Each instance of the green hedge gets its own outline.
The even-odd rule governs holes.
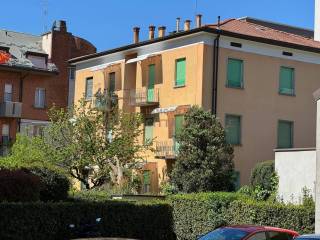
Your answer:
[[[310,207],[299,206],[279,204],[274,204],[266,202],[242,201],[234,201],[230,206],[228,212],[229,224],[252,224],[265,225],[283,228],[290,229],[294,230],[300,233],[310,233],[314,232],[315,213],[314,208]]]
[[[13,240],[35,240],[57,240],[68,239],[68,233],[67,228],[70,223],[78,224],[82,221],[102,217],[103,221],[103,236],[110,237],[127,237],[140,239],[170,240],[175,238],[172,227],[173,226],[171,212],[171,208],[168,204],[159,202],[149,203],[135,203],[112,201],[102,203],[96,202],[91,203],[87,202],[59,203],[0,203],[0,239]]]
[[[296,230],[300,233],[312,233],[314,230],[314,208],[310,207],[288,205],[263,202],[258,202],[238,193],[202,193],[198,194],[175,195],[169,198],[173,207],[174,229],[178,240],[191,240],[222,225],[239,224],[244,224],[265,225]]]
[[[214,193],[205,193],[191,194],[175,195],[170,197],[170,201],[172,205],[173,209],[173,214],[175,226],[174,225],[176,236],[177,234],[178,239],[196,239],[198,236],[227,223],[227,217],[226,212],[232,202],[239,199],[244,199],[248,198],[240,194],[232,193],[223,193],[218,192]]]

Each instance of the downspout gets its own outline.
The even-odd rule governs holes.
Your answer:
[[[25,75],[20,74],[20,78],[19,89],[20,87],[19,94],[19,102],[22,103],[23,97],[23,80],[30,74],[26,73]],[[21,128],[21,118],[22,117],[18,118],[18,132],[20,132]],[[22,108],[21,111],[22,113]]]
[[[219,54],[220,36],[220,15],[218,18],[218,24],[217,35],[214,41],[213,52],[213,77],[212,96],[212,112],[215,116],[217,113],[217,91],[218,77],[219,59]]]

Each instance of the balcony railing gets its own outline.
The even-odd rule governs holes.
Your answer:
[[[7,101],[9,102],[4,102],[0,103],[0,117],[21,118],[22,107],[22,103],[20,102],[13,102]]]
[[[130,90],[130,104],[134,106],[144,106],[157,105],[159,102],[159,89],[155,88],[150,89],[144,88],[140,89]]]
[[[169,140],[167,141],[157,141],[155,142],[156,146],[155,151],[155,155],[157,158],[174,159],[175,159],[178,151],[179,146],[177,142],[173,140]]]
[[[107,92],[109,93],[104,93],[100,95],[96,95],[93,99],[92,97],[92,107],[96,108],[97,110],[104,111],[110,111],[115,108],[118,104],[118,96],[114,93],[113,93]]]

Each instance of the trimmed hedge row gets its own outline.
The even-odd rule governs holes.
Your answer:
[[[178,239],[196,239],[200,235],[212,230],[222,225],[226,225],[228,220],[227,217],[226,212],[232,202],[236,200],[242,199],[246,199],[248,197],[235,193],[229,193],[217,192],[215,193],[208,193],[188,194],[174,195],[170,197],[170,201],[173,209],[174,224],[175,232]]]
[[[41,240],[56,240],[69,239],[68,226],[72,223],[76,225],[89,219],[95,219],[102,216],[103,236],[110,237],[127,237],[141,239],[170,240],[176,239],[173,232],[172,213],[171,207],[167,204],[158,202],[137,204],[126,202],[110,201],[101,203],[97,202],[89,203],[90,202],[56,203],[0,203],[0,239],[13,240],[17,240],[21,239],[26,240],[32,240],[36,239]]]
[[[289,229],[295,230],[301,234],[306,233],[310,233],[314,232],[315,214],[314,208],[299,206],[278,204],[274,204],[266,202],[242,201],[236,201],[231,203],[228,212],[229,224],[251,224],[273,226]]]
[[[310,207],[288,205],[254,201],[243,195],[235,193],[201,193],[197,194],[175,195],[170,198],[171,204],[173,209],[174,229],[178,240],[182,240],[197,239],[195,238],[222,225],[239,224],[245,224],[264,225],[290,229],[296,230],[300,233],[310,233],[314,232],[314,208]]]

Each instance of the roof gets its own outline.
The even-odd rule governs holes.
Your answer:
[[[53,64],[49,63],[46,69],[40,69],[35,67],[32,63],[27,57],[27,53],[33,53],[39,55],[47,55],[45,51],[43,50],[42,45],[42,37],[29,34],[21,33],[12,31],[4,30],[0,30],[0,48],[9,48],[9,53],[11,54],[11,58],[8,63],[1,65],[5,65],[8,67],[12,67],[16,69],[21,68],[28,69],[41,70],[55,72],[57,71],[57,67]]]
[[[221,22],[220,25],[216,24],[205,25],[199,28],[192,29],[188,31],[183,31],[171,34],[161,38],[156,38],[152,40],[148,40],[137,43],[124,46],[93,54],[87,55],[69,60],[70,65],[71,64],[99,57],[113,53],[122,51],[167,40],[200,32],[207,32],[253,41],[279,46],[317,53],[320,53],[320,42],[314,40],[298,31],[299,28],[293,27],[283,24],[274,23],[261,20],[259,24],[257,19],[253,20],[248,18],[242,18],[238,19],[229,19]],[[296,34],[292,33],[296,30]]]
[[[320,50],[320,42],[316,41],[311,38],[306,37],[288,32],[265,26],[255,23],[246,21],[245,19],[228,19],[220,24],[220,30],[238,34],[239,34],[251,37],[258,39],[270,40],[285,43],[297,45],[304,47],[316,48]],[[218,24],[207,25],[214,29],[218,29]]]

